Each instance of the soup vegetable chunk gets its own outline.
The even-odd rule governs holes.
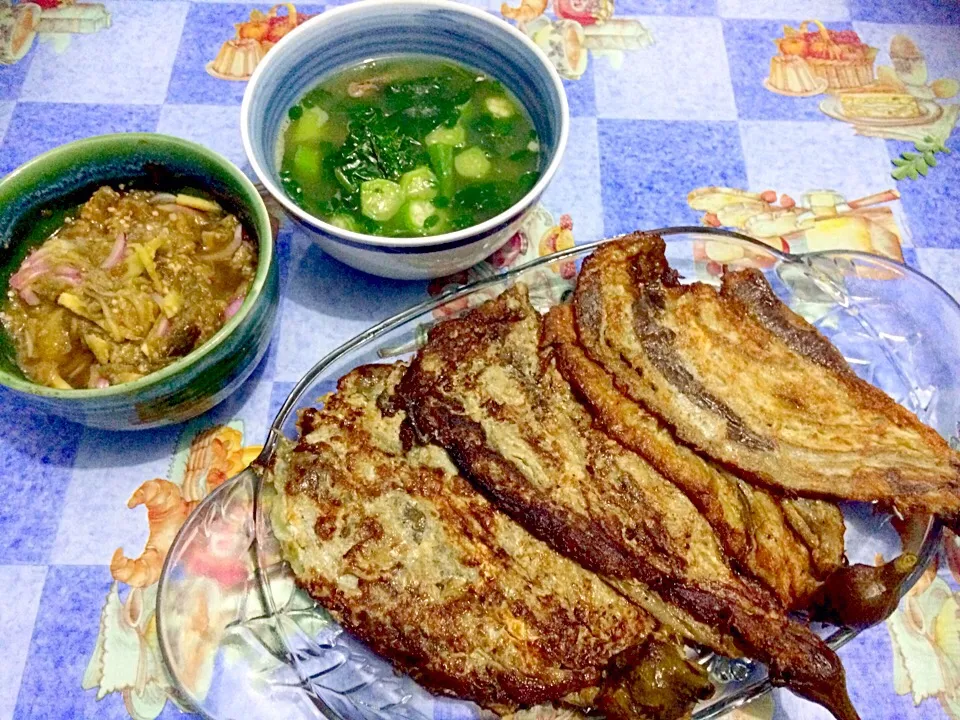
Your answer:
[[[473,226],[509,208],[533,187],[541,171],[538,136],[523,106],[497,79],[442,59],[418,56],[381,59],[340,71],[323,80],[288,111],[290,121],[281,138],[281,180],[288,195],[302,208],[341,228],[380,236],[413,237],[439,234]]]
[[[25,258],[10,280],[0,319],[13,342],[18,365],[31,381],[60,389],[101,388],[134,380],[160,369],[202,345],[239,309],[257,269],[257,249],[235,216],[224,211],[217,203],[190,195],[100,187],[84,205],[67,214],[63,225]]]

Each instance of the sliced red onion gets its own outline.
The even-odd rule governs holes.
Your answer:
[[[213,253],[205,254],[198,254],[198,258],[208,261],[215,261],[230,260],[242,244],[242,227],[239,225],[235,228],[233,240],[224,248]]]
[[[30,287],[25,287],[19,290],[19,293],[24,302],[31,306],[36,306],[40,304],[40,300],[39,298]]]
[[[126,235],[123,233],[118,233],[114,244],[110,252],[101,265],[101,269],[110,269],[116,266],[122,260],[126,247]]]
[[[56,269],[51,277],[54,279],[59,280],[71,286],[76,286],[81,282],[82,278],[80,271],[75,268],[69,266],[65,266]]]
[[[147,201],[151,204],[166,204],[175,203],[176,199],[176,195],[169,193],[156,193]]]
[[[109,380],[101,376],[97,378],[94,384],[94,388],[102,389],[106,388],[110,386]]]
[[[67,274],[60,274],[58,273],[52,276],[52,277],[72,287],[76,286],[80,283],[81,279],[79,277]]]
[[[29,265],[25,263],[21,267],[9,280],[9,285],[14,289],[19,291],[50,270],[50,267],[44,262],[37,262],[39,263]]]
[[[229,320],[231,318],[238,312],[244,301],[246,295],[239,295],[231,300],[225,308],[224,313],[225,319]]]
[[[49,253],[49,248],[42,246],[41,247],[31,252],[30,254],[23,262],[20,269],[22,270],[32,266],[46,257]]]
[[[159,322],[157,326],[156,335],[158,337],[165,337],[168,333],[170,329],[170,323],[167,317],[161,314]]]

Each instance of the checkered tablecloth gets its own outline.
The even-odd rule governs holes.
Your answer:
[[[939,153],[927,176],[896,181],[892,161],[914,150],[912,142],[869,135],[820,111],[824,96],[790,97],[763,86],[783,30],[815,17],[832,30],[854,29],[863,42],[878,49],[875,67],[892,66],[891,39],[903,35],[924,56],[929,77],[926,101],[950,113],[960,69],[960,4],[955,0],[610,0],[591,2],[593,17],[574,17],[570,2],[559,0],[524,27],[563,64],[572,117],[569,147],[561,169],[521,239],[519,257],[640,228],[707,222],[744,225],[730,209],[737,197],[756,203],[752,215],[818,200],[811,190],[834,189],[842,225],[771,242],[800,250],[845,244],[901,257],[960,298],[960,153]],[[404,283],[370,277],[339,264],[286,224],[277,238],[283,296],[269,355],[244,387],[216,409],[187,425],[122,435],[91,430],[32,413],[0,390],[0,718],[146,718],[179,716],[181,709],[165,699],[168,682],[144,653],[156,653],[149,564],[131,561],[153,542],[148,530],[176,519],[147,516],[151,487],[176,492],[190,471],[186,460],[206,452],[202,472],[211,486],[251,459],[279,405],[297,379],[326,352],[376,322],[441,289],[444,283]],[[104,6],[76,5],[82,22],[58,26],[53,20],[74,17],[54,0],[28,7],[0,0],[0,84],[0,174],[63,142],[107,132],[154,131],[185,137],[217,150],[249,172],[239,135],[239,107],[245,84],[216,78],[205,69],[240,24],[268,5],[170,0],[102,0]],[[939,574],[929,574],[890,621],[866,633],[842,651],[852,698],[865,718],[960,718],[960,610],[952,539],[941,554]],[[822,712],[780,691],[740,717],[821,718]],[[5,29],[24,21],[28,11],[38,33],[27,47],[15,47]],[[713,186],[738,190],[729,197],[714,189],[714,213],[687,196],[692,191]],[[856,213],[843,202],[896,190]],[[499,0],[477,0],[473,3],[500,15]],[[303,4],[297,12],[319,13],[329,6]]]

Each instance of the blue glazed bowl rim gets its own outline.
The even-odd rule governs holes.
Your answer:
[[[46,165],[58,155],[86,148],[102,147],[101,152],[107,152],[118,143],[133,145],[146,144],[162,151],[177,149],[185,153],[204,157],[217,166],[222,175],[236,181],[250,197],[251,204],[242,197],[235,198],[239,203],[250,205],[251,217],[257,222],[258,246],[258,262],[257,271],[240,309],[213,336],[197,349],[180,359],[137,380],[104,388],[57,389],[37,384],[6,373],[0,373],[0,385],[22,393],[70,402],[136,394],[163,383],[187,370],[216,349],[239,327],[262,297],[274,260],[273,237],[267,209],[262,197],[248,177],[234,164],[217,152],[188,140],[160,133],[115,133],[81,139],[59,146],[39,155],[20,166],[0,180],[0,187],[34,174],[44,174]]]
[[[306,224],[317,228],[327,234],[360,245],[378,247],[437,247],[438,252],[444,245],[484,237],[502,225],[507,224],[514,215],[532,206],[551,182],[563,158],[569,135],[569,107],[562,81],[555,67],[543,51],[526,35],[505,21],[483,10],[447,0],[362,0],[350,4],[330,9],[308,20],[283,37],[257,65],[245,90],[241,108],[241,136],[246,155],[260,181],[285,209]],[[272,176],[257,160],[252,137],[252,100],[268,67],[277,61],[300,36],[306,36],[339,17],[371,12],[381,7],[395,8],[399,6],[412,8],[436,8],[468,16],[487,24],[493,32],[505,33],[533,54],[553,85],[560,105],[560,131],[553,157],[531,190],[519,200],[499,214],[483,222],[458,231],[425,237],[398,238],[384,237],[349,231],[330,224],[300,207],[279,187]]]

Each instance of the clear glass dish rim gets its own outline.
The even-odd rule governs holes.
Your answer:
[[[581,256],[623,235],[579,245],[535,259],[502,273],[454,288],[437,296],[418,303],[373,325],[330,352],[307,371],[289,392],[271,425],[261,453],[253,464],[261,465],[269,460],[278,442],[283,435],[282,428],[306,392],[326,369],[351,352],[419,316],[427,313],[452,301],[488,287],[499,285],[531,270],[573,256]],[[884,265],[919,280],[944,297],[954,313],[960,318],[960,304],[938,283],[924,274],[906,265],[882,256],[855,250],[828,250],[799,254],[778,250],[760,241],[738,232],[704,226],[672,226],[643,232],[668,237],[679,235],[698,235],[752,246],[776,258],[779,263],[800,263],[809,265],[812,260],[840,256],[861,258],[877,265]],[[712,720],[766,694],[774,688],[769,678],[747,681],[738,691],[719,701],[702,713],[694,713],[692,720]],[[921,541],[917,565],[901,586],[901,595],[914,586],[927,567],[939,543],[942,525],[935,516],[930,516]],[[864,631],[848,627],[838,627],[823,640],[836,651]],[[193,510],[194,514],[233,485],[233,481],[249,471],[245,470],[216,489]],[[254,481],[254,516],[259,510],[262,478],[258,472]],[[172,671],[169,675],[182,698],[192,697]],[[167,655],[163,634],[159,632],[161,653],[168,668]],[[325,708],[325,714],[333,720],[342,720],[341,716],[330,708]],[[160,586],[166,576],[170,558],[168,554],[161,575]],[[177,547],[180,533],[190,524],[188,520],[171,546]],[[260,553],[256,553],[258,567]]]
[[[264,458],[282,433],[282,427],[304,393],[324,370],[348,353],[420,315],[431,311],[452,301],[485,288],[496,285],[536,268],[591,251],[602,245],[625,236],[621,235],[584,244],[540,257],[499,274],[463,285],[416,304],[373,325],[330,352],[308,370],[294,386],[283,403],[270,427],[264,450]],[[643,232],[667,237],[678,235],[703,235],[725,240],[734,240],[757,248],[777,258],[779,262],[794,263],[808,263],[815,258],[837,256],[860,257],[895,269],[917,278],[945,297],[956,314],[960,317],[960,304],[940,285],[930,277],[906,265],[882,256],[853,250],[828,250],[799,254],[782,251],[744,234],[724,229],[700,226],[672,226]]]

